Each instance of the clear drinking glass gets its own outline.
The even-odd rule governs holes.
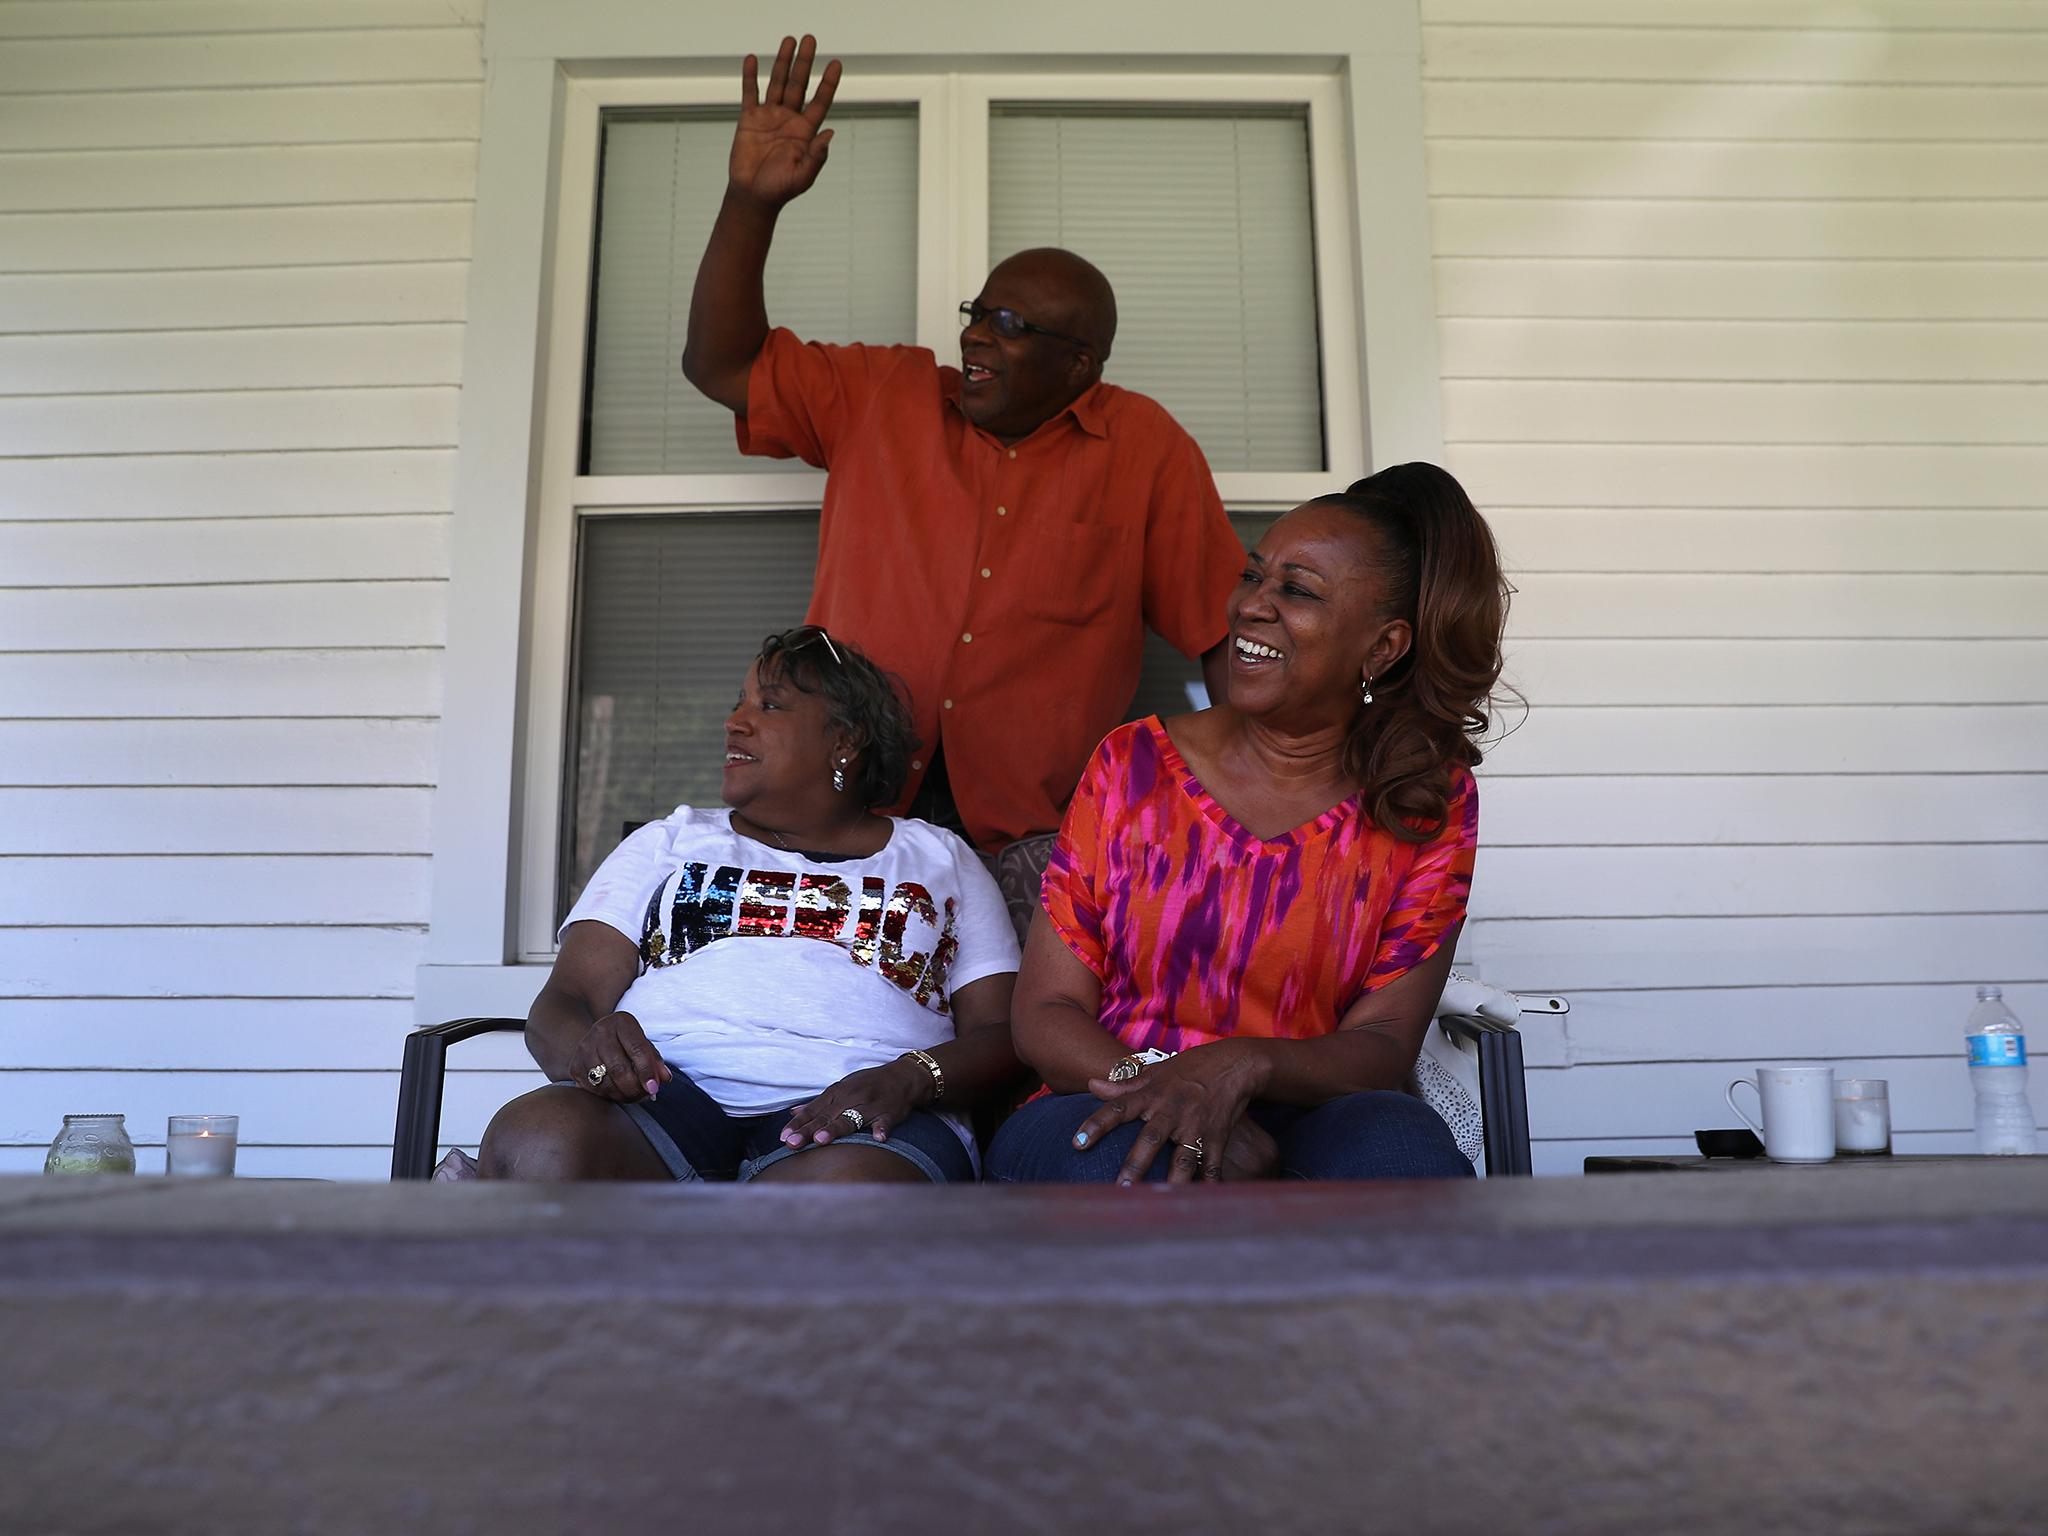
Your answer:
[[[1892,1150],[1887,1080],[1865,1078],[1837,1078],[1834,1085],[1834,1110],[1837,1153],[1846,1156],[1889,1156]]]
[[[135,1174],[135,1153],[121,1114],[68,1114],[46,1158],[44,1174]]]

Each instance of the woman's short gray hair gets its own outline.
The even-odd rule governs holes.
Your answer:
[[[802,692],[825,698],[832,726],[847,732],[858,756],[850,768],[848,789],[863,807],[872,810],[892,804],[900,797],[917,741],[902,680],[878,668],[858,647],[811,624],[766,636],[756,661],[763,676],[773,675]]]

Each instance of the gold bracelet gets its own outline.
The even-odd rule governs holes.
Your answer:
[[[930,1073],[934,1086],[933,1101],[938,1102],[945,1098],[945,1079],[939,1062],[929,1053],[920,1049],[913,1049],[904,1053],[903,1059],[914,1059]]]

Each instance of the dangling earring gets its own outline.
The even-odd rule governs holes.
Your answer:
[[[1371,676],[1367,674],[1361,684],[1360,692],[1363,705],[1369,706],[1373,701],[1373,695],[1371,689]]]
[[[842,757],[832,771],[832,782],[835,792],[844,792],[846,787],[846,780],[845,767],[848,760]]]

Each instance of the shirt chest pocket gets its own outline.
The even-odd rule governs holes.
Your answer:
[[[1056,524],[1033,530],[1025,564],[1026,584],[1018,599],[1021,611],[1031,618],[1080,626],[1095,623],[1112,611],[1121,592],[1136,582],[1129,529],[1091,524]]]

